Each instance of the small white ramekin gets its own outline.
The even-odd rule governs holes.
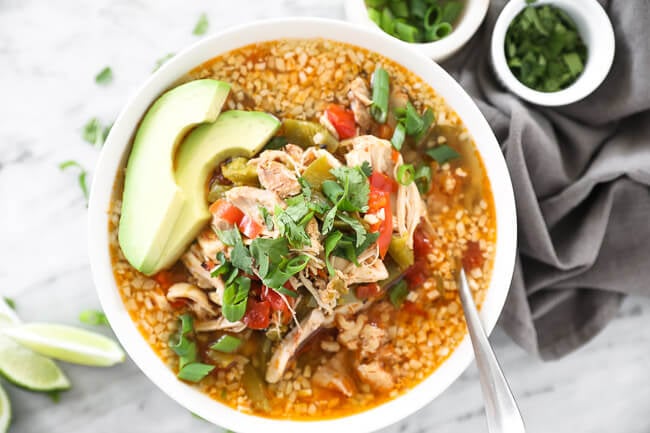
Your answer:
[[[451,56],[463,47],[476,32],[484,19],[488,9],[489,4],[489,0],[467,0],[461,16],[460,17],[451,34],[435,42],[423,43],[411,43],[400,41],[404,45],[415,48],[423,54],[437,62],[443,61]],[[344,2],[347,19],[352,22],[374,30],[392,39],[396,39],[386,33],[382,30],[368,17],[367,8],[364,0],[347,0]]]
[[[580,100],[592,93],[605,79],[612,65],[615,49],[614,33],[611,22],[603,9],[596,0],[537,0],[534,5],[550,4],[563,10],[573,19],[588,50],[587,61],[583,72],[575,82],[565,89],[554,92],[542,92],[529,88],[517,79],[508,66],[505,53],[505,41],[506,33],[511,22],[527,5],[526,0],[511,0],[504,8],[497,19],[493,32],[491,42],[491,59],[493,68],[498,78],[509,90],[523,99],[536,104],[546,106],[557,106],[566,105]]]

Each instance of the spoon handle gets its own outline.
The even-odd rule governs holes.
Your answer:
[[[464,270],[460,271],[460,286],[459,290],[469,333],[472,343],[479,372],[479,378],[485,402],[487,423],[489,433],[525,433],[524,424],[516,402],[495,356],[484,330],[470,290]]]

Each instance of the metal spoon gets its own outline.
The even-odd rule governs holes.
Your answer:
[[[479,378],[485,403],[488,428],[489,433],[525,433],[525,427],[519,410],[515,400],[492,349],[483,327],[470,290],[464,270],[460,271],[460,286],[459,291],[468,329],[472,343],[479,372]]]

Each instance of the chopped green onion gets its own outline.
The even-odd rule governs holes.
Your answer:
[[[401,18],[409,18],[409,9],[406,1],[402,0],[401,1],[397,0],[390,1],[390,6],[391,10],[396,17]]]
[[[103,84],[101,85],[107,84],[111,82],[113,78],[112,69],[107,66],[101,70],[96,76],[94,81],[98,84]]]
[[[427,37],[433,41],[441,39],[449,35],[452,31],[452,25],[446,22],[442,22],[437,24],[427,31]]]
[[[303,270],[307,265],[310,259],[309,256],[303,254],[289,260],[286,265],[285,272],[289,273],[289,274],[293,275]]]
[[[341,239],[343,234],[338,230],[331,233],[325,240],[325,259],[328,271],[330,276],[335,276],[335,271],[333,267],[329,258],[331,253],[336,247],[338,243]]]
[[[573,52],[563,56],[564,61],[569,69],[570,73],[574,76],[576,76],[580,74],[584,68],[582,61],[577,53]]]
[[[416,168],[414,176],[416,184],[421,195],[422,194],[426,194],[429,190],[431,185],[432,173],[431,167],[427,165],[421,165]]]
[[[435,118],[432,108],[427,108],[422,116],[423,125],[421,131],[417,135],[415,139],[419,144],[422,140],[426,137],[433,122]]]
[[[404,124],[406,128],[406,135],[414,135],[419,134],[422,130],[424,126],[424,122],[417,112],[417,111],[410,101],[407,103],[404,121]]]
[[[414,18],[420,19],[424,19],[427,9],[427,3],[423,0],[410,0],[410,15]]]
[[[457,20],[461,13],[463,9],[463,4],[458,1],[449,1],[443,6],[440,21],[441,22],[445,22],[450,24],[450,26]]]
[[[382,14],[379,10],[372,8],[368,7],[368,17],[377,25],[381,27],[381,24]]]
[[[403,22],[397,21],[395,24],[395,32],[400,39],[404,41],[413,43],[419,41],[419,32],[418,28]]]
[[[460,154],[448,145],[440,145],[442,146],[435,147],[431,149],[426,150],[425,153],[436,161],[437,161],[440,166],[449,161],[460,157]]]
[[[406,132],[405,126],[400,121],[396,126],[391,139],[391,143],[396,150],[400,151],[405,140]]]
[[[108,319],[105,314],[101,311],[97,310],[85,310],[80,313],[79,317],[79,321],[84,324],[97,326],[100,325],[109,325]]]
[[[374,72],[371,80],[372,88],[372,104],[370,108],[370,111],[375,120],[379,123],[385,123],[387,119],[390,87],[389,76],[386,70],[381,67],[377,67]]]
[[[279,293],[289,297],[296,298],[298,297],[298,293],[295,292],[284,287],[280,287],[272,289]]]
[[[226,353],[231,353],[237,350],[240,346],[242,342],[240,339],[227,334],[220,337],[215,343],[210,346],[210,349]]]
[[[424,16],[424,28],[428,31],[435,27],[436,25],[440,23],[441,11],[440,7],[436,3],[428,8]]]
[[[392,13],[388,7],[383,9],[381,19],[381,23],[380,27],[387,33],[393,36],[395,31],[394,28],[394,17]]]
[[[104,143],[111,129],[112,125],[104,126],[102,124],[97,118],[91,118],[84,126],[82,132],[82,136],[85,141],[89,143],[98,147],[101,147]]]
[[[378,9],[384,7],[386,4],[388,0],[366,0],[366,3],[367,7],[372,8]]]
[[[406,280],[402,280],[396,284],[390,289],[389,296],[390,301],[396,308],[400,308],[403,303],[406,299],[409,292]]]
[[[191,382],[195,383],[199,382],[209,374],[216,366],[199,363],[192,363],[182,367],[179,372],[177,376],[181,379]]]
[[[414,181],[415,177],[415,170],[412,164],[403,164],[398,167],[396,177],[398,182],[402,185],[406,186],[410,184]]]
[[[199,18],[193,30],[193,34],[199,36],[204,35],[207,31],[209,26],[209,22],[206,14],[202,13]]]

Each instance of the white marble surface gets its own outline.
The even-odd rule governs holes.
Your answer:
[[[86,252],[86,207],[73,173],[60,173],[56,164],[67,159],[77,159],[91,171],[99,151],[81,140],[80,127],[93,116],[110,123],[126,100],[150,73],[156,59],[197,40],[191,31],[201,11],[208,13],[212,31],[257,18],[296,15],[312,15],[343,18],[343,0],[246,0],[228,1],[135,0],[0,0],[0,294],[15,298],[23,319],[75,323],[79,311],[99,306],[91,281]],[[521,351],[499,330],[491,338],[520,403],[530,432],[594,432],[650,433],[650,299],[628,299],[617,319],[586,347],[558,362],[543,363]],[[12,433],[45,432],[55,433],[108,432],[212,432],[221,430],[197,419],[156,389],[129,361],[120,366],[105,370],[63,365],[75,385],[55,405],[48,397],[7,386],[15,409]],[[448,391],[418,413],[385,432],[486,432],[476,368],[472,367]],[[112,67],[116,77],[110,86],[98,87],[93,77],[105,64]]]

